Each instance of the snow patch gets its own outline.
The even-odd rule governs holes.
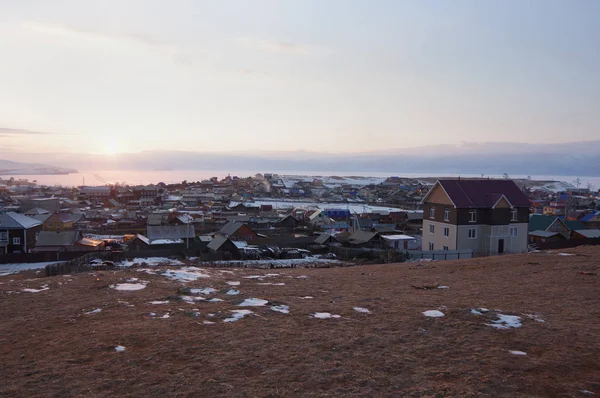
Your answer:
[[[327,312],[316,312],[310,315],[313,316],[311,317],[318,319],[328,319],[333,318],[337,319],[342,317],[341,316],[336,314],[332,314]]]
[[[369,309],[360,307],[353,307],[354,311],[361,313],[371,314],[371,311]]]
[[[190,289],[190,293],[195,294],[199,294],[208,295],[214,293],[218,292],[217,291],[216,289],[208,287],[209,288],[194,288]]]
[[[236,295],[240,294],[240,291],[235,289],[231,289],[226,292],[227,295]]]
[[[289,314],[289,306],[285,305],[277,305],[269,307],[271,310],[285,314]]]
[[[499,329],[503,329],[518,328],[522,326],[522,323],[520,322],[521,318],[518,316],[511,315],[497,314],[498,320],[492,321],[492,323],[487,323],[486,325]]]
[[[311,296],[305,296],[301,297],[298,298],[302,299],[312,299],[315,297]]]
[[[239,286],[240,284],[240,282],[238,281],[227,281],[226,284],[232,286]]]
[[[220,302],[225,301],[219,298],[213,298],[209,300],[206,301],[208,302],[213,302],[211,303]]]
[[[180,260],[165,258],[167,257],[151,257],[149,258],[135,258],[129,261],[127,260],[121,262],[117,264],[122,267],[130,267],[136,264],[144,264],[149,266],[170,265],[184,265]]]
[[[189,303],[193,303],[196,301],[202,301],[207,300],[203,297],[199,296],[180,296],[182,300],[187,302]]]
[[[119,345],[114,348],[114,350],[117,352],[123,352],[127,349],[123,346]]]
[[[167,301],[160,301],[157,300],[149,302],[149,304],[158,305],[164,304],[168,304],[169,303],[168,299]]]
[[[180,282],[188,282],[197,280],[201,278],[211,278],[204,270],[196,267],[183,267],[177,270],[169,269],[160,274],[170,279],[176,280]]]
[[[120,291],[136,291],[144,289],[146,286],[146,284],[140,283],[119,283],[121,284],[110,285],[110,288]]]
[[[224,322],[235,322],[243,318],[247,315],[253,314],[253,311],[247,310],[231,310],[232,314],[233,315],[229,318],[224,319]]]
[[[424,315],[427,317],[444,317],[445,315],[445,314],[438,310],[427,310],[429,311],[424,311],[423,314]]]
[[[85,314],[90,315],[96,314],[101,312],[103,310],[99,308],[98,308],[87,312],[85,312]]]
[[[249,299],[245,299],[242,303],[238,304],[238,306],[263,306],[269,303],[267,302],[269,301],[265,300],[256,298],[247,298]]]
[[[48,285],[41,285],[39,289],[23,288],[22,291],[25,292],[35,293],[47,290],[49,290],[49,289]]]
[[[510,350],[509,353],[513,355],[522,356],[527,356],[527,353],[522,351],[514,350]]]

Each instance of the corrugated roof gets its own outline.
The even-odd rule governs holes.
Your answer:
[[[504,195],[511,205],[517,207],[529,207],[529,199],[512,180],[484,180],[455,179],[451,180],[439,180],[439,182],[457,208],[490,208]]]
[[[600,238],[600,229],[585,229],[581,230],[577,230],[576,232],[581,235],[586,237],[587,238]]]
[[[70,246],[82,238],[80,231],[63,231],[59,232],[49,231],[43,231],[39,233],[38,238],[36,242],[36,247],[51,246]]]
[[[13,229],[29,229],[38,226],[42,224],[42,222],[30,217],[18,213],[12,212],[0,214],[0,229],[10,230]]]
[[[147,237],[152,241],[159,239],[171,239],[194,238],[195,236],[195,230],[193,225],[181,225],[163,226],[159,226],[147,225]]]

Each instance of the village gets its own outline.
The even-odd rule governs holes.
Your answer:
[[[312,259],[301,263],[319,264],[319,260],[351,260],[355,263],[387,263],[411,260],[443,260],[525,252],[529,250],[597,243],[600,239],[599,192],[566,183],[503,179],[471,179],[332,177],[288,176],[266,173],[248,177],[229,176],[200,181],[183,181],[177,184],[160,183],[144,186],[113,185],[69,187],[51,187],[14,179],[0,180],[0,263],[71,261],[90,252],[103,253],[103,258],[194,256],[206,261],[275,260]]]

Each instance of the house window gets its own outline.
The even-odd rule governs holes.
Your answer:
[[[429,250],[432,251],[434,250],[434,244],[433,242],[429,242]]]
[[[434,217],[435,219],[435,209],[434,207],[430,207],[429,212],[429,217],[433,219]]]
[[[510,227],[509,230],[509,235],[513,237],[519,236],[518,235],[518,228],[516,227]]]
[[[435,225],[431,224],[429,226],[429,232],[433,234],[434,232],[435,234]]]
[[[477,214],[476,210],[470,210],[469,215],[469,222],[476,222],[477,220]]]
[[[445,208],[444,211],[444,221],[449,221],[450,214],[450,210],[447,208]]]
[[[446,251],[450,250],[449,249],[448,246],[443,246],[443,250]]]
[[[468,238],[471,239],[476,239],[477,237],[477,229],[475,228],[469,228],[468,231]]]
[[[448,227],[444,227],[443,231],[443,235],[446,237],[450,236],[449,235],[449,229]]]
[[[511,214],[511,221],[518,221],[518,210],[516,209],[512,209]]]
[[[8,231],[0,231],[0,242],[8,242],[9,238],[8,237]]]
[[[21,240],[20,237],[13,237],[13,245],[19,245],[21,244]]]

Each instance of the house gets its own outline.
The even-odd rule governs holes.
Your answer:
[[[321,226],[325,225],[330,224],[333,222],[331,218],[327,216],[327,214],[318,209],[313,212],[308,216],[308,220],[311,225],[316,226]]]
[[[600,229],[584,229],[582,230],[578,230],[572,231],[571,239],[600,239]]]
[[[43,227],[41,222],[25,215],[13,212],[0,213],[0,254],[17,253],[26,253],[35,246],[37,234],[41,232]]]
[[[90,187],[82,187],[79,193],[79,200],[88,200],[94,202],[98,202],[103,203],[107,201],[111,196],[111,188],[107,186],[94,186]]]
[[[382,235],[381,237],[385,243],[386,242],[389,247],[397,250],[401,250],[416,249],[417,247],[417,238],[412,236],[401,234],[396,234],[394,235]]]
[[[76,222],[77,222],[82,218],[82,214],[58,213],[54,213],[44,221],[44,231],[62,231],[66,230],[73,229]]]
[[[97,240],[88,238],[84,238],[80,231],[41,231],[38,235],[36,246],[32,251],[36,252],[79,251],[101,251],[104,247],[104,242],[101,240]]]
[[[544,243],[549,241],[553,241],[566,239],[570,239],[573,231],[582,230],[586,227],[579,221],[566,220],[562,218],[548,215],[531,214],[529,218],[528,228],[529,242],[536,244]]]
[[[75,243],[79,240],[83,238],[81,231],[43,231],[38,234],[38,237],[35,249],[32,250],[36,252],[57,251],[74,251]]]
[[[358,230],[353,233],[348,237],[348,241],[351,245],[365,247],[381,247],[381,236],[376,232]]]
[[[159,226],[147,225],[147,238],[152,242],[157,240],[161,240],[165,239],[170,240],[176,240],[181,239],[185,241],[187,240],[191,240],[195,238],[195,230],[193,225],[163,225]]]
[[[422,246],[424,250],[473,250],[473,256],[483,256],[507,253],[519,253],[527,250],[527,240],[529,209],[530,204],[528,198],[512,180],[454,179],[444,179],[436,182],[422,200],[424,213]]]
[[[183,249],[185,241],[184,239],[158,239],[152,240],[145,236],[140,234],[137,234],[127,242],[127,251],[141,251],[161,249]]]
[[[600,210],[596,210],[584,216],[579,220],[585,227],[586,228],[600,228]]]
[[[274,226],[280,228],[295,228],[300,225],[300,220],[298,219],[293,215],[289,214],[280,220],[275,223]]]
[[[60,207],[60,198],[32,198],[22,199],[20,202],[20,211],[24,213],[32,209],[36,208],[40,208],[48,211],[49,212],[54,212],[59,211]]]
[[[236,222],[229,222],[223,226],[216,234],[231,238],[235,238],[235,240],[240,240],[249,241],[256,240],[259,236],[255,231],[245,224],[240,223]]]
[[[207,246],[210,251],[213,252],[230,253],[233,258],[240,258],[240,252],[238,247],[228,238],[224,236],[217,236],[209,242]]]
[[[335,236],[328,233],[321,233],[315,240],[315,244],[322,245],[328,245],[332,244],[339,243]]]

